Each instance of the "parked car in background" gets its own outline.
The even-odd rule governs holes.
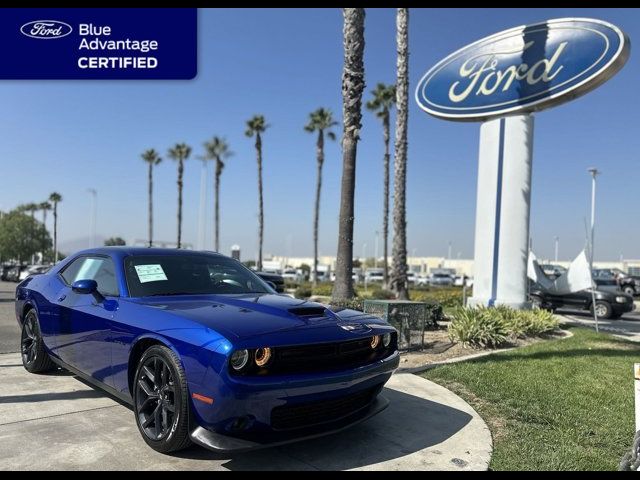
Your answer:
[[[451,275],[443,273],[432,273],[429,278],[429,285],[438,286],[449,286],[453,285],[454,281]]]
[[[282,275],[266,272],[253,272],[264,280],[273,284],[277,293],[284,293],[285,289],[285,281]]]
[[[0,267],[0,280],[5,281],[10,281],[8,278],[9,272],[17,266],[13,264],[5,264],[1,266]]]
[[[411,285],[416,285],[417,281],[417,275],[416,273],[412,271],[408,271],[407,273],[407,277],[408,283],[411,287]]]
[[[594,279],[612,279],[616,281],[622,291],[632,296],[640,293],[640,284],[635,279],[619,269],[616,268],[612,269],[593,269],[593,275]]]
[[[293,268],[285,268],[282,273],[282,276],[285,281],[295,283],[299,283],[303,281],[304,277],[301,271]]]
[[[14,282],[18,282],[19,280],[20,275],[22,271],[26,270],[26,266],[15,265],[10,268],[9,269],[6,275],[6,277],[7,281]]]
[[[370,268],[365,271],[365,283],[382,283],[384,280],[384,269],[380,268]]]
[[[618,289],[613,281],[605,279],[595,279],[596,284],[595,297],[596,301],[595,306],[595,312],[599,318],[612,319],[620,318],[623,314],[634,310],[635,306],[632,296],[626,294]],[[529,297],[534,306],[551,310],[562,308],[593,311],[594,307],[593,302],[592,291],[589,289],[567,294],[554,294],[545,290],[538,284],[533,283],[530,288]]]
[[[460,287],[464,286],[468,287],[472,287],[473,283],[473,278],[471,278],[465,275],[456,275],[454,278],[454,286],[458,286]]]
[[[18,277],[18,281],[22,281],[30,276],[38,274],[46,273],[51,267],[50,265],[30,265],[21,270]]]

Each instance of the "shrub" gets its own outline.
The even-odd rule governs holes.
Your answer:
[[[313,295],[322,296],[332,296],[333,284],[329,283],[319,283],[316,287],[312,289],[313,293]]]
[[[363,311],[363,304],[364,300],[361,298],[354,298],[354,299],[343,301],[330,302],[330,306],[333,308],[343,308],[356,310]]]
[[[482,307],[471,308],[456,308],[452,316],[452,321],[449,327],[449,335],[452,340],[475,347],[496,347],[505,342],[508,337],[515,338],[521,338],[537,336],[558,328],[558,321],[552,312],[540,309],[530,310],[517,310],[504,306],[499,306],[492,308]]]
[[[558,320],[551,311],[540,309],[523,311],[512,311],[515,312],[510,321],[509,327],[511,335],[521,338],[526,337],[539,336],[545,333],[555,330],[558,326]]]
[[[459,342],[466,346],[485,348],[489,347],[494,348],[499,346],[505,342],[508,335],[508,331],[506,323],[500,314],[496,314],[494,310],[485,307],[471,308],[457,307],[453,313],[452,320],[448,330],[451,340]]]
[[[425,289],[410,289],[410,298],[415,301],[425,301],[439,303],[443,308],[462,307],[462,289],[458,288],[453,288],[439,287],[433,288],[429,287]]]
[[[297,287],[294,294],[296,298],[303,299],[309,298],[312,294],[312,288],[310,284],[301,284],[301,285]]]

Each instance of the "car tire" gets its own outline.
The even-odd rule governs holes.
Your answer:
[[[597,314],[598,318],[611,319],[613,313],[611,305],[605,301],[597,301],[595,305],[595,311]],[[591,311],[592,315],[594,313],[594,309],[592,307]]]
[[[24,368],[31,373],[43,373],[51,370],[56,366],[51,360],[46,350],[42,337],[37,314],[35,310],[31,309],[27,313],[22,325],[21,340],[21,356]]]
[[[632,286],[631,286],[628,285],[623,288],[624,293],[625,293],[631,296],[634,296],[636,292],[635,293],[635,288]]]
[[[189,435],[189,424],[190,408],[186,377],[179,358],[173,351],[163,345],[154,345],[147,349],[142,356],[137,366],[132,388],[135,420],[142,437],[149,446],[158,452],[167,453],[178,451],[188,447],[191,443]]]

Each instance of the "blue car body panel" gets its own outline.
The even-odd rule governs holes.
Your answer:
[[[233,420],[243,416],[250,418],[252,432],[270,432],[270,415],[273,408],[283,405],[325,401],[384,384],[399,363],[397,350],[371,363],[350,368],[258,376],[239,376],[230,374],[228,359],[233,350],[268,346],[273,348],[349,341],[396,331],[382,319],[351,310],[333,311],[327,310],[321,315],[299,316],[290,310],[304,308],[324,308],[318,304],[275,294],[188,295],[130,298],[124,268],[125,258],[131,255],[216,255],[211,253],[149,248],[111,248],[89,249],[68,257],[46,273],[27,278],[16,287],[16,318],[21,325],[27,310],[34,308],[37,312],[45,347],[53,360],[94,382],[127,402],[132,402],[131,381],[135,367],[130,358],[141,342],[156,342],[171,348],[181,360],[190,391],[215,399],[213,405],[190,399],[193,424],[215,433],[226,435]],[[106,296],[101,303],[91,295],[75,293],[60,274],[69,263],[82,256],[102,256],[111,258],[115,266],[119,296]]]

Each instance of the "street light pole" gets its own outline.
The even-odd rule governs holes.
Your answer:
[[[375,254],[374,261],[374,267],[377,268],[378,266],[378,239],[379,231],[375,231],[375,235],[374,256]]]
[[[559,237],[557,236],[555,236],[555,256],[554,254],[555,263],[559,262],[558,261],[559,243]]]
[[[366,250],[367,244],[365,241],[362,246],[362,264],[364,265],[366,262]]]
[[[97,191],[93,188],[88,188],[87,191],[91,194],[92,198],[91,203],[90,229],[91,241],[90,239],[91,244],[90,247],[92,248],[96,247],[96,221],[97,211],[96,213],[97,207]]]
[[[591,205],[591,215],[590,248],[590,271],[592,279],[592,306],[594,314],[596,332],[598,332],[598,318],[596,310],[595,290],[595,286],[593,282],[593,272],[594,250],[595,213],[595,206],[596,184],[596,176],[601,173],[594,167],[592,167],[587,170],[591,174],[592,180]]]

